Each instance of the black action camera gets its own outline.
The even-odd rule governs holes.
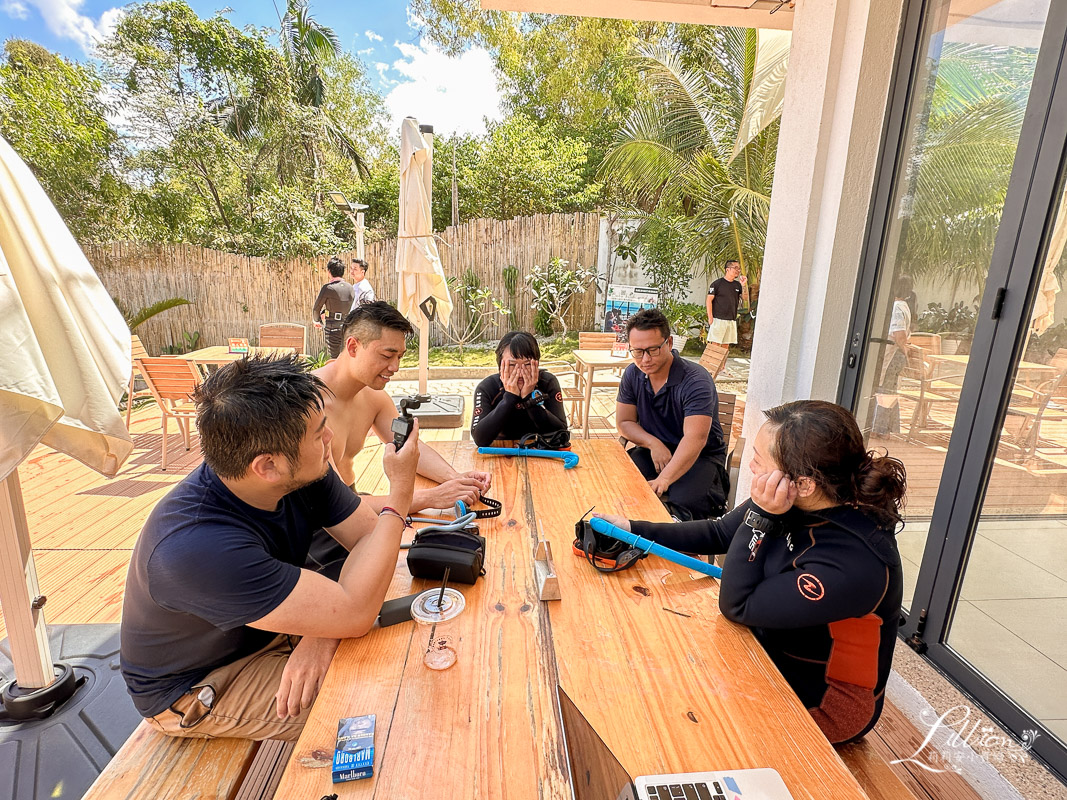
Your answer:
[[[409,410],[419,408],[422,404],[429,401],[431,397],[424,395],[413,395],[400,400],[400,416],[392,421],[391,430],[394,436],[393,443],[398,451],[404,446],[413,428],[414,418]]]

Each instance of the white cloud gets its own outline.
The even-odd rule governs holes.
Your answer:
[[[383,37],[372,30],[365,30],[365,36],[371,41],[383,41]]]
[[[97,21],[79,12],[84,0],[3,0],[3,10],[10,15],[25,19],[21,14],[28,13],[28,5],[36,8],[50,31],[57,36],[75,41],[86,54],[91,53],[96,44],[108,36],[114,29],[123,12],[120,8],[113,8],[104,12]]]
[[[29,10],[25,4],[19,0],[3,0],[0,4],[0,9],[10,17],[15,19],[24,20],[28,19],[29,14]]]
[[[367,56],[371,55],[374,51],[374,47],[358,50],[357,51],[357,55],[363,56]]]
[[[471,48],[458,57],[449,57],[424,38],[418,46],[399,42],[394,43],[404,57],[392,63],[391,71],[402,76],[386,97],[386,104],[393,118],[393,127],[398,130],[401,120],[407,116],[414,116],[422,123],[432,124],[440,135],[454,132],[479,134],[485,132],[485,118],[496,120],[501,118],[500,96],[491,55],[482,48]],[[384,82],[386,75],[379,69]]]

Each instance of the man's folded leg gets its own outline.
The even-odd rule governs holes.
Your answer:
[[[238,738],[254,740],[277,739],[291,742],[297,740],[311,708],[304,709],[297,717],[279,718],[276,712],[276,694],[280,685],[282,674],[297,638],[279,634],[266,648],[213,671],[165,711],[147,721],[166,735],[178,737],[203,738]]]

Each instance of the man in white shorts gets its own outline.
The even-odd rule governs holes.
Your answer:
[[[737,344],[737,315],[742,299],[747,306],[749,300],[746,277],[742,276],[739,262],[734,259],[725,263],[725,276],[714,281],[709,288],[706,303],[710,327],[704,361],[710,361],[715,367],[709,369],[713,377],[717,376],[725,364],[730,344]]]

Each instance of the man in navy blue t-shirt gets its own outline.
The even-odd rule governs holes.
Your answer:
[[[648,309],[633,316],[627,323],[628,344],[635,362],[624,371],[617,399],[617,426],[619,434],[637,445],[628,454],[670,512],[682,520],[718,517],[725,511],[726,480],[724,439],[718,419],[718,398],[713,379],[701,365],[684,360],[673,350],[668,320],[660,310]]]
[[[326,425],[321,380],[308,373],[299,356],[245,359],[218,370],[197,390],[198,428],[205,462],[166,495],[151,513],[134,548],[127,579],[121,626],[121,669],[137,710],[159,731],[174,736],[296,740],[340,638],[363,636],[373,625],[393,573],[413,489],[418,454],[417,430],[398,454],[387,444],[384,465],[391,489],[385,510],[377,515],[340,481],[329,462],[331,431]],[[350,551],[337,582],[302,568],[316,528],[324,528]]]

